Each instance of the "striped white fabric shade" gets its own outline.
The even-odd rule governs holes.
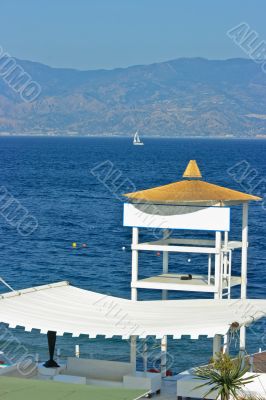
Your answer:
[[[105,295],[73,287],[66,282],[62,282],[53,284],[7,293],[0,296],[0,320],[11,327],[22,326],[27,331],[37,329],[44,333],[48,331],[56,331],[59,336],[69,332],[74,336],[85,334],[92,338],[98,335],[103,335],[108,338],[119,336],[126,339],[133,335],[143,338],[150,335],[160,339],[165,335],[170,335],[177,339],[187,335],[196,340],[201,334],[212,338],[216,334],[225,335],[233,322],[242,325],[246,325],[265,316],[266,312],[266,300],[177,300],[141,301],[137,302]]]

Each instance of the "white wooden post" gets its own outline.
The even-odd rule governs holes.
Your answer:
[[[226,251],[224,253],[224,258],[223,262],[224,266],[224,275],[228,275],[228,252]],[[229,249],[228,248],[228,232],[224,232],[224,246],[225,250]]]
[[[138,279],[138,250],[132,250],[132,280],[133,286]],[[137,227],[133,227],[132,232],[132,245],[138,245],[139,231]],[[137,301],[137,289],[136,287],[132,287],[131,292],[131,300],[136,301]]]
[[[161,341],[161,376],[164,377],[166,376],[166,368],[167,340],[167,336],[164,336]],[[169,267],[169,252],[164,250],[163,255],[163,272],[164,274],[168,273]],[[166,290],[162,290],[162,298],[163,300],[167,300],[168,295],[168,291]],[[169,238],[170,234],[170,232],[167,228],[163,233],[163,238],[165,239]]]
[[[247,295],[247,266],[248,244],[248,203],[243,203],[242,224],[242,242],[241,265],[241,299],[246,299]],[[246,333],[246,329],[244,326],[240,328],[240,351],[245,351]]]
[[[75,357],[78,358],[80,357],[80,348],[78,344],[76,345],[75,346]]]
[[[248,203],[244,203],[243,205],[242,226],[242,244],[241,265],[241,299],[245,299],[247,295],[247,262],[248,240]]]
[[[229,333],[225,334],[224,336],[223,351],[223,353],[229,354]]]
[[[230,300],[231,296],[231,285],[232,269],[232,250],[230,250],[228,254],[229,254],[228,263],[228,272],[229,276],[228,283],[228,297]]]
[[[163,251],[163,274],[167,274],[168,273],[169,257],[169,252],[167,251]],[[169,238],[170,234],[169,230],[167,228],[163,233],[163,238],[165,239]],[[162,299],[165,300],[167,299],[167,290],[162,290]]]
[[[136,365],[137,347],[136,349],[137,337],[135,336],[131,336],[130,351],[130,361],[133,366],[134,373],[135,371],[136,373]],[[138,250],[132,250],[132,281],[133,285],[138,279]],[[139,233],[138,227],[133,227],[132,230],[132,245],[138,245]],[[132,287],[131,292],[131,300],[133,301],[137,301],[137,289],[136,287]]]
[[[163,336],[163,338],[161,340],[161,375],[162,377],[166,377],[167,367],[166,362],[167,364],[167,336]]]
[[[216,359],[217,357],[217,353],[220,353],[221,351],[222,336],[220,335],[215,335],[213,339],[213,358]]]
[[[148,355],[146,339],[144,339],[143,342],[143,367],[144,373],[146,373],[148,368]]]
[[[215,236],[215,245],[216,249],[215,260],[215,281],[216,291],[214,295],[214,298],[217,299],[221,299],[222,297],[222,291],[221,262],[221,233],[220,231],[216,231]]]
[[[136,348],[137,342],[137,337],[135,336],[131,336],[130,347],[130,363],[132,364],[134,373],[136,372],[136,362],[137,346]]]

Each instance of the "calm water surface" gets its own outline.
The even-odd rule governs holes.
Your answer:
[[[254,194],[262,195],[266,192],[264,180],[266,176],[266,141],[255,140],[145,139],[145,146],[132,146],[131,139],[119,138],[4,138],[0,139],[0,161],[1,183],[38,221],[38,228],[31,236],[23,237],[0,216],[1,245],[0,275],[15,289],[59,281],[67,280],[76,286],[129,299],[130,292],[131,256],[130,252],[131,230],[122,226],[122,206],[121,193],[132,190],[147,188],[179,180],[189,159],[196,159],[200,167],[203,177],[208,181],[240,190],[244,189],[228,174],[227,169],[244,160],[250,164],[253,179],[243,181],[247,191],[252,186]],[[249,233],[250,245],[249,254],[248,297],[265,297],[265,258],[266,210],[258,203],[250,206]],[[65,336],[57,341],[64,355],[72,354],[75,344],[80,344],[82,356],[126,360],[128,356],[128,343],[119,339],[105,340],[99,338],[88,341],[86,337],[76,338]],[[205,338],[196,341],[184,338],[178,341],[170,340],[169,351],[176,364],[174,370],[179,371],[189,366],[207,361],[211,354],[211,341]],[[195,272],[205,272],[207,267],[206,256],[189,255],[176,255],[170,254],[170,271]],[[46,358],[46,336],[35,333],[25,333],[21,328],[11,331],[32,352],[40,352],[42,359]],[[140,276],[146,276],[160,272],[162,259],[153,253],[140,254]],[[265,348],[265,321],[256,324],[248,334],[248,351],[256,351],[260,347]],[[106,187],[90,172],[99,164],[108,161],[117,177],[115,188],[110,178]],[[232,212],[233,222],[231,238],[237,238],[240,232],[240,207],[235,207]],[[160,294],[156,291],[140,292],[140,298],[159,298]],[[200,294],[170,293],[171,298],[200,297]],[[239,253],[235,250],[233,270],[239,274]],[[149,351],[155,356],[158,352],[157,344],[151,340]],[[239,288],[233,290],[234,297],[239,295]],[[77,249],[72,249],[71,242],[77,242]],[[146,232],[141,238],[149,238]],[[234,349],[236,340],[231,340]],[[83,243],[88,247],[80,248]]]

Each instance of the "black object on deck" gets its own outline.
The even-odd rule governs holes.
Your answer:
[[[48,344],[50,359],[44,363],[44,367],[49,368],[55,368],[60,367],[54,359],[54,355],[56,339],[56,332],[54,331],[48,331],[47,334]]]

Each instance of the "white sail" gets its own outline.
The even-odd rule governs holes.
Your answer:
[[[136,133],[134,135],[133,144],[136,145],[142,145],[145,143],[141,142],[138,131],[136,131]]]
[[[134,141],[135,143],[139,143],[140,141],[139,135],[137,130],[134,136]]]

